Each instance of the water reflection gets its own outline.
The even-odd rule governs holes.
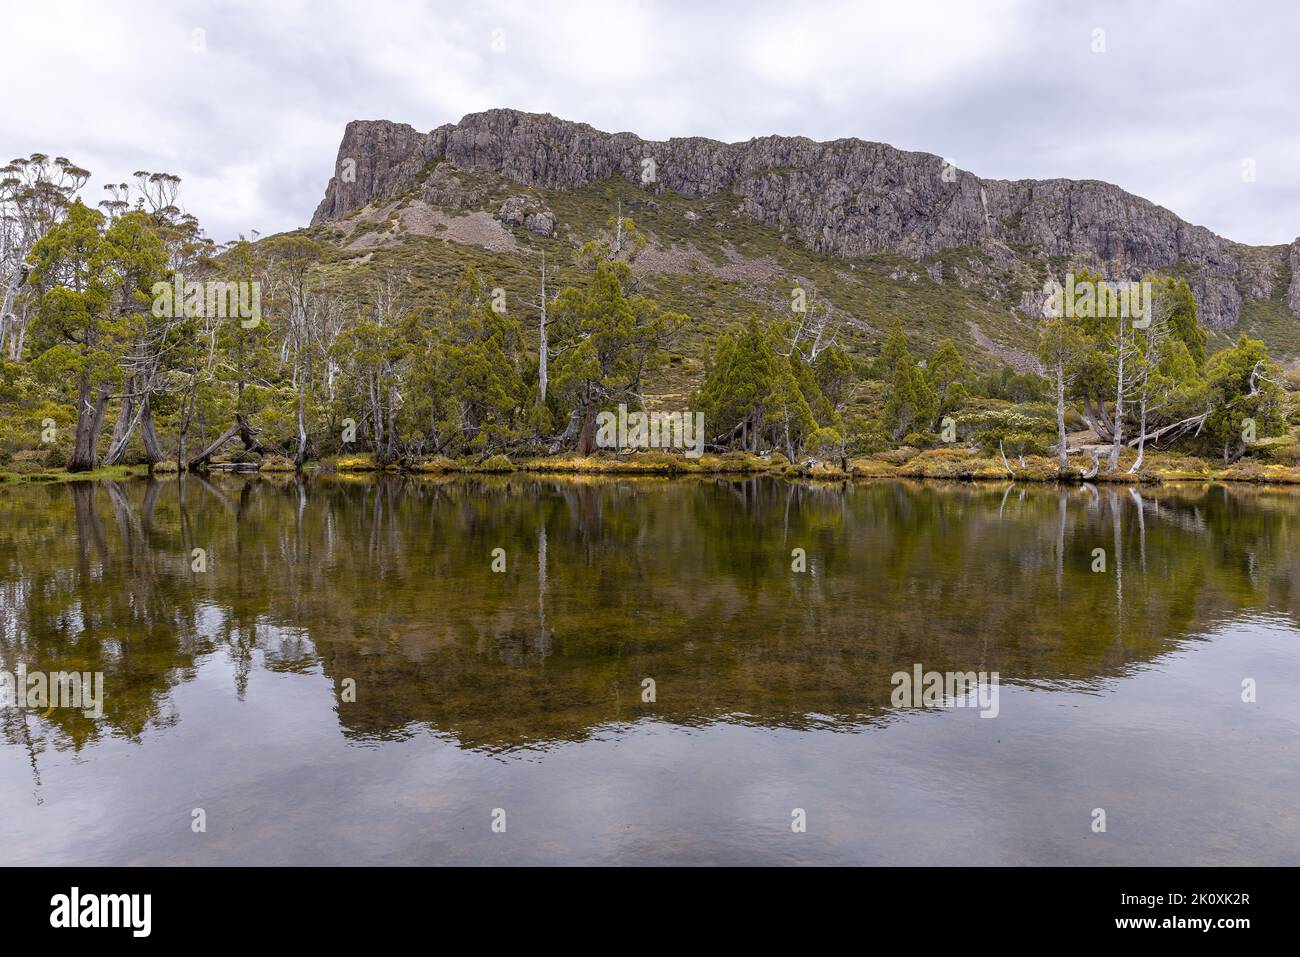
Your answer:
[[[183,720],[171,697],[209,655],[230,660],[234,694],[245,697],[251,669],[318,675],[332,687],[339,729],[351,740],[390,740],[425,729],[453,736],[463,748],[510,749],[584,738],[599,726],[651,717],[687,726],[725,719],[771,727],[859,727],[889,715],[890,675],[920,662],[929,670],[999,671],[1004,683],[1098,682],[1173,649],[1183,638],[1245,611],[1296,615],[1299,561],[1289,544],[1300,515],[1300,499],[1284,492],[1206,487],[1169,489],[787,484],[765,479],[608,481],[513,477],[463,479],[236,478],[84,483],[12,489],[0,496],[0,654],[4,669],[103,671],[108,695],[102,721],[69,709],[3,712],[3,739],[28,750],[36,768],[41,748],[81,749],[105,734],[129,738]],[[805,550],[807,572],[791,572],[793,549]],[[645,678],[655,681],[656,702],[641,700]],[[492,571],[493,549],[504,549],[505,572]]]
[[[1293,863],[1300,841],[1300,728],[1295,529],[1300,495],[1245,487],[1119,488],[881,484],[806,486],[767,480],[591,480],[526,477],[363,480],[323,476],[30,486],[0,492],[0,667],[104,672],[106,700],[100,720],[73,709],[0,709],[0,863]],[[928,670],[999,671],[1003,692],[998,720],[981,721],[972,710],[893,709],[891,675],[920,663]],[[1108,807],[1112,832],[1101,840],[1088,829],[1093,807]],[[510,808],[510,837],[489,831],[492,808]],[[807,808],[810,830],[791,839],[790,808]],[[1258,703],[1241,703],[1243,677],[1259,681]],[[210,830],[192,833],[191,814],[203,807]],[[805,550],[806,572],[792,572],[793,550]],[[641,700],[644,679],[655,680],[656,701]]]

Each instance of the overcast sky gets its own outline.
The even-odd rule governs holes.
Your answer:
[[[182,175],[182,201],[218,241],[258,228],[263,234],[304,225],[324,193],[344,125],[353,118],[402,120],[424,131],[492,106],[544,112],[654,139],[696,134],[733,141],[776,132],[825,139],[851,136],[936,153],[983,177],[1106,179],[1238,242],[1289,243],[1300,228],[1300,0],[1089,2],[1010,0],[864,0],[858,3],[654,2],[420,2],[251,0],[247,2],[40,1],[5,6],[0,151],[4,159],[37,151],[67,156],[96,174],[86,198],[98,202],[102,182],[126,179],[138,168]]]

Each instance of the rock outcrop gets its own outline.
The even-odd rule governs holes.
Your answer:
[[[1290,247],[1288,260],[1291,273],[1291,277],[1287,293],[1286,300],[1289,307],[1295,314],[1300,314],[1300,238],[1297,238]]]
[[[1290,268],[1288,304],[1300,316],[1300,239],[1290,247],[1249,247],[1229,241],[1146,200],[1102,181],[985,179],[947,165],[940,157],[855,139],[819,143],[802,137],[767,136],[732,145],[698,137],[649,142],[629,133],[611,134],[551,116],[498,109],[468,116],[423,135],[406,125],[382,121],[353,121],[344,132],[336,169],[312,223],[327,222],[374,200],[389,198],[418,184],[434,164],[446,161],[460,169],[486,169],[524,186],[565,191],[616,176],[697,199],[732,191],[747,215],[822,252],[851,258],[889,251],[919,260],[959,246],[979,247],[1001,256],[1062,257],[1104,270],[1111,278],[1137,278],[1147,271],[1181,266],[1188,271],[1205,326],[1224,328],[1237,324],[1243,297],[1266,299]]]
[[[498,218],[508,225],[522,227],[540,236],[548,237],[553,234],[555,227],[555,218],[553,213],[546,209],[535,198],[527,196],[513,196],[508,198],[499,211]]]

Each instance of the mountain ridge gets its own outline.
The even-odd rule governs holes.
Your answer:
[[[384,120],[353,120],[345,127],[333,175],[311,224],[326,224],[376,201],[388,200],[418,185],[431,164],[445,160],[462,170],[486,169],[522,186],[571,191],[617,175],[658,192],[666,189],[694,199],[735,192],[748,218],[793,236],[815,251],[850,259],[889,251],[917,260],[962,247],[978,247],[1001,259],[1063,259],[1098,268],[1113,278],[1133,279],[1153,270],[1186,272],[1206,327],[1222,330],[1238,325],[1243,298],[1261,301],[1274,297],[1280,282],[1289,311],[1300,317],[1300,240],[1276,246],[1249,246],[1222,237],[1146,199],[1099,180],[993,180],[947,165],[941,157],[850,137],[823,142],[774,134],[731,144],[698,136],[649,141],[629,132],[606,133],[584,123],[504,108],[470,114],[423,134],[408,124]]]

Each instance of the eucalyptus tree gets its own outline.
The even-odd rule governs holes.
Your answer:
[[[1151,313],[1144,328],[1135,331],[1138,368],[1133,380],[1135,384],[1135,404],[1138,410],[1136,445],[1139,453],[1128,472],[1137,473],[1143,465],[1150,424],[1168,420],[1171,412],[1181,414],[1204,391],[1200,367],[1204,360],[1205,334],[1198,324],[1195,299],[1184,279],[1149,279],[1155,287]]]
[[[271,290],[278,307],[274,314],[282,323],[281,362],[290,365],[292,385],[296,395],[297,438],[294,462],[300,468],[307,460],[309,445],[307,406],[313,379],[313,351],[320,321],[329,307],[328,294],[316,271],[324,251],[318,243],[302,236],[282,235],[266,241],[265,246]]]
[[[154,419],[155,397],[185,381],[173,375],[174,370],[183,365],[199,329],[211,310],[221,319],[227,315],[227,301],[220,302],[221,309],[209,310],[206,306],[218,304],[204,292],[201,304],[187,296],[169,295],[163,302],[155,294],[155,308],[139,315],[133,324],[123,359],[126,380],[121,394],[117,421],[104,464],[120,463],[138,424],[147,461],[152,467],[163,459]],[[132,190],[128,183],[105,186],[112,198],[99,204],[115,223],[132,223],[137,230],[149,229],[161,244],[174,289],[185,290],[186,283],[207,272],[214,245],[204,234],[196,218],[178,208],[180,177],[168,173],[137,171],[134,206],[131,202]]]
[[[350,406],[366,410],[360,417],[369,422],[373,448],[379,461],[384,464],[397,458],[399,442],[398,416],[404,401],[402,395],[415,339],[411,328],[412,307],[407,291],[409,275],[399,272],[388,272],[373,282],[368,303],[349,312],[332,304],[326,304],[320,329],[319,347],[324,365],[327,401],[333,410],[335,402],[335,368],[343,372]]]
[[[29,258],[37,242],[64,217],[71,202],[91,174],[62,156],[51,159],[47,154],[35,153],[26,158],[15,158],[0,169],[0,282],[5,290],[0,305],[0,351],[7,347],[10,361],[21,361],[31,307],[25,296],[30,290],[29,279],[33,265]]]
[[[1057,452],[1059,469],[1063,472],[1068,469],[1068,447],[1066,425],[1066,402],[1067,392],[1078,373],[1077,364],[1088,348],[1088,340],[1085,334],[1071,318],[1060,316],[1044,319],[1039,328],[1038,355],[1054,381],[1057,434]]]
[[[148,322],[154,284],[165,275],[165,256],[162,244],[143,216],[127,214],[106,225],[105,216],[74,199],[64,218],[44,235],[33,248],[31,281],[40,294],[36,313],[38,341],[43,348],[36,364],[48,379],[70,381],[76,388],[76,431],[69,471],[87,471],[98,465],[97,442],[113,387],[127,379],[131,371],[129,343]]]

